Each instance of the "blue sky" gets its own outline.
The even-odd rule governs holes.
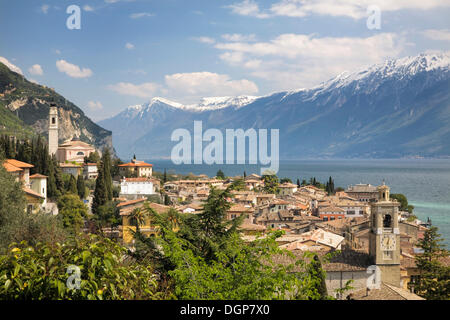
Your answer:
[[[314,86],[344,71],[354,71],[389,58],[396,58],[428,51],[449,51],[450,44],[450,0],[359,0],[233,0],[229,1],[209,0],[104,0],[79,1],[0,0],[0,60],[18,68],[29,79],[51,87],[84,110],[95,121],[114,115],[130,105],[144,103],[153,97],[160,96],[182,103],[194,103],[204,96],[264,95],[273,92]],[[81,30],[70,30],[66,27],[67,9],[71,4],[81,7]],[[381,11],[380,29],[369,29],[367,8],[375,4]]]

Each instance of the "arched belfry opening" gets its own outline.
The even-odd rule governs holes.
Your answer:
[[[392,226],[392,218],[390,214],[386,214],[385,216],[384,214],[383,221],[383,227],[386,228],[391,228]]]

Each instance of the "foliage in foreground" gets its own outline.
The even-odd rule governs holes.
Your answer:
[[[224,219],[229,204],[226,199],[230,196],[230,190],[221,191],[212,188],[202,214],[196,215],[181,214],[175,211],[159,214],[149,207],[146,209],[154,226],[158,227],[159,233],[157,237],[145,238],[138,230],[135,234],[136,240],[136,257],[140,260],[147,261],[154,266],[166,285],[170,283],[171,289],[178,299],[249,299],[253,300],[276,299],[329,299],[323,287],[323,274],[320,264],[314,259],[315,266],[303,260],[296,260],[292,253],[279,248],[275,239],[282,235],[283,231],[276,231],[263,238],[258,239],[250,243],[245,243],[240,236],[239,227],[242,217],[230,222]],[[293,261],[289,263],[281,263],[282,260]]]
[[[443,240],[437,232],[437,227],[432,226],[424,232],[424,238],[419,240],[418,246],[424,250],[423,254],[418,254],[415,259],[418,268],[420,273],[418,278],[414,283],[409,283],[410,287],[412,286],[417,294],[429,300],[450,300],[450,267],[443,264],[442,259],[448,258],[448,252],[441,243]]]
[[[146,266],[131,260],[126,254],[126,249],[106,238],[92,235],[88,237],[81,235],[70,239],[64,243],[47,244],[39,243],[34,246],[30,246],[25,242],[14,244],[8,252],[0,257],[0,299],[4,300],[21,299],[87,299],[92,300],[115,299],[156,299],[161,297],[155,292],[156,282],[150,269]],[[76,289],[76,271],[67,268],[72,265],[79,267],[81,279],[79,289]]]

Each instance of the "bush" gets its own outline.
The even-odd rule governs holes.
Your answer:
[[[152,273],[146,265],[127,260],[126,249],[108,239],[92,235],[89,237],[79,234],[76,238],[72,238],[64,243],[47,244],[39,243],[35,246],[30,246],[25,242],[13,245],[7,254],[0,256],[0,300],[23,299],[85,299],[92,300],[115,299],[156,299],[160,296],[155,292],[156,282]],[[79,288],[74,287],[69,284],[76,284],[76,273],[72,273],[68,266],[76,266],[79,270]]]

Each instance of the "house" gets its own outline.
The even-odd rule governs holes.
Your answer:
[[[75,137],[73,139],[65,141],[64,143],[58,146],[56,153],[56,157],[59,162],[64,162],[68,161],[72,162],[83,163],[85,157],[89,157],[90,154],[96,151],[94,147],[82,141],[79,138]]]
[[[31,190],[38,194],[44,198],[42,205],[46,206],[47,202],[47,176],[39,174],[34,174],[29,177],[30,179]]]
[[[153,165],[151,164],[146,163],[143,161],[139,161],[135,159],[134,158],[131,162],[119,165],[119,174],[122,176],[129,176],[130,174],[134,174],[138,177],[151,177],[152,175],[152,169]]]
[[[203,211],[203,206],[200,204],[191,203],[191,204],[184,205],[177,208],[177,210],[183,213],[196,214],[202,213]]]
[[[96,163],[85,163],[83,167],[83,174],[85,179],[96,179],[98,176],[98,168]]]
[[[7,172],[8,172],[14,176],[17,182],[22,182],[22,188],[25,194],[26,202],[27,206],[26,209],[28,213],[34,213],[38,212],[47,201],[47,194],[46,181],[47,177],[42,175],[34,175],[30,176],[30,169],[34,167],[33,165],[20,161],[13,159],[6,159],[3,163],[3,165]]]
[[[254,210],[253,208],[244,206],[240,204],[234,204],[227,210],[226,214],[226,218],[227,220],[231,220],[236,218],[242,215],[246,215],[246,217],[243,222],[249,223],[253,223],[253,216]]]
[[[344,241],[344,237],[331,232],[326,231],[321,229],[315,229],[301,234],[299,239],[295,241],[281,246],[281,248],[286,249],[291,251],[295,250],[310,251],[329,251],[340,250],[343,242]]]
[[[318,217],[324,221],[326,221],[345,218],[345,210],[338,207],[333,206],[330,206],[326,207],[320,207],[318,211]]]
[[[29,188],[31,187],[30,182],[30,169],[34,167],[32,164],[30,164],[20,161],[13,159],[6,159],[3,163],[3,165],[7,171],[11,174],[16,177],[16,181],[21,181],[23,182],[25,187]]]
[[[66,174],[70,174],[77,178],[79,174],[80,175],[83,169],[84,168],[80,165],[82,164],[72,163],[60,163],[59,165],[61,169],[62,172]]]
[[[120,196],[125,197],[129,199],[134,199],[155,194],[157,194],[157,190],[159,189],[159,181],[155,179],[149,178],[145,177],[131,178],[125,178],[121,180],[120,185]]]
[[[345,192],[350,197],[362,202],[374,202],[378,200],[378,194],[377,187],[369,184],[355,184],[357,185],[353,185],[349,186]]]
[[[120,211],[120,215],[122,218],[122,237],[124,244],[134,244],[134,237],[133,235],[136,230],[136,226],[137,222],[133,218],[133,214],[136,210],[140,210],[145,211],[146,206],[154,210],[159,214],[167,212],[171,207],[149,202],[145,199],[137,199],[119,203],[117,207]],[[152,226],[150,217],[144,213],[144,221],[139,225],[139,229],[141,233],[148,237],[157,235],[158,230],[156,227]]]
[[[285,196],[285,195],[289,195],[291,196],[297,191],[298,187],[297,185],[291,183],[285,182],[287,183],[280,184],[278,187],[280,191],[280,195]]]

